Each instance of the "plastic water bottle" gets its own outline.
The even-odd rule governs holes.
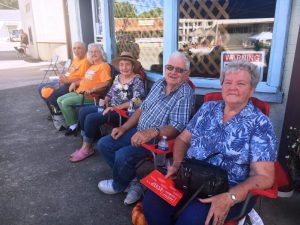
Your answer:
[[[160,150],[167,151],[169,149],[168,146],[167,140],[167,136],[163,136],[162,138],[158,143],[158,149]]]
[[[101,114],[103,113],[104,109],[104,107],[99,105],[101,104],[100,103],[104,102],[103,101],[101,98],[99,101],[98,109],[98,113]]]
[[[129,117],[131,117],[135,111],[134,106],[133,100],[132,102],[130,99],[129,104],[129,106],[127,110],[127,113]]]
[[[157,147],[159,150],[166,151],[169,149],[168,146],[167,140],[167,136],[163,136],[161,140],[158,142],[158,146]],[[156,160],[157,166],[162,166],[162,167],[166,166],[166,154],[157,154],[156,156]]]

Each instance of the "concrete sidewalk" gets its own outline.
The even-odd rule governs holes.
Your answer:
[[[81,137],[65,137],[63,132],[56,131],[51,123],[46,118],[48,114],[46,107],[39,98],[35,90],[35,86],[31,86],[2,90],[0,102],[0,141],[1,145],[0,156],[0,225],[44,225],[48,224],[63,225],[88,225],[105,224],[118,225],[131,224],[131,207],[122,205],[126,193],[115,195],[105,195],[98,190],[97,185],[99,180],[111,177],[111,170],[103,161],[100,156],[94,156],[82,162],[74,164],[68,160],[70,154],[81,145]]]
[[[7,225],[105,225],[122,225],[131,224],[131,208],[122,204],[126,194],[106,195],[98,191],[97,184],[99,180],[111,177],[111,170],[98,154],[78,163],[71,163],[68,159],[71,153],[80,146],[81,137],[65,137],[63,132],[59,132],[54,129],[53,124],[46,119],[48,113],[45,105],[39,98],[35,89],[37,85],[31,85],[17,88],[12,88],[0,91],[0,141],[1,145],[0,154],[0,225]],[[265,225],[299,225],[300,196],[298,192],[293,198],[272,200],[263,198],[260,214],[264,221]]]
[[[2,70],[12,69],[17,68],[24,68],[42,66],[48,67],[46,66],[49,65],[49,62],[44,62],[33,58],[29,56],[27,56],[23,58],[19,58],[17,57],[17,53],[14,49],[13,47],[15,46],[19,46],[19,42],[2,42],[4,41],[0,42],[0,73],[2,73],[1,69]]]
[[[0,71],[0,144],[0,225],[122,225],[131,224],[131,208],[122,204],[126,194],[106,195],[100,192],[97,187],[97,181],[111,177],[111,170],[98,154],[78,163],[71,163],[68,159],[71,153],[80,146],[81,137],[65,137],[63,132],[59,132],[54,129],[53,124],[46,119],[48,114],[46,106],[39,97],[36,91],[36,85],[42,80],[42,74],[38,67],[25,67],[21,68],[12,68]],[[300,220],[300,196],[297,192],[292,198],[286,199],[280,198],[275,200],[263,199],[260,214],[264,221],[265,225],[298,225]]]

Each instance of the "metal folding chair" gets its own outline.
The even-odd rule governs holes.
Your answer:
[[[61,71],[57,71],[58,73],[63,75],[64,74],[68,71],[71,64],[71,60],[69,59],[65,62],[64,66]],[[59,75],[53,75],[55,76],[50,76],[47,78],[51,81],[58,81],[59,79]]]
[[[69,69],[71,65],[71,61],[72,63],[71,59],[68,59],[65,63],[63,68],[61,72],[60,73],[62,74],[66,73]]]
[[[45,72],[41,83],[47,82],[49,78],[49,76],[53,73],[57,76],[58,76],[59,70],[57,66],[58,59],[59,59],[58,55],[53,55],[52,57],[49,65],[48,68],[41,68],[40,71],[44,71]]]

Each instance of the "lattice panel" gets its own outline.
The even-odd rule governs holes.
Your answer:
[[[118,56],[123,51],[130,51],[142,64],[145,69],[151,69],[152,64],[153,65],[159,64],[159,53],[162,52],[163,42],[163,29],[162,6],[156,1],[129,0],[125,1],[115,1],[114,9],[115,19],[115,26],[117,50]],[[137,11],[143,8],[142,12]]]
[[[226,9],[227,8],[229,4],[229,0],[226,0],[223,4],[221,3],[217,0],[181,0],[180,7],[180,18],[191,19],[228,19],[229,15],[227,14]]]
[[[198,20],[204,23],[209,24],[209,26],[202,25],[202,26],[196,28],[196,31],[190,32],[188,30],[188,33],[183,35],[186,39],[190,39],[196,36],[198,40],[197,41],[197,45],[203,46],[207,46],[212,49],[210,53],[202,55],[189,52],[187,54],[191,61],[192,75],[199,76],[200,73],[202,75],[200,76],[217,78],[220,73],[220,57],[221,51],[224,51],[223,45],[226,45],[229,41],[230,37],[227,31],[224,26],[218,26],[217,19],[226,19],[230,18],[226,10],[229,4],[229,0],[222,2],[215,0],[205,1],[207,0],[181,0],[180,7],[180,18],[188,19],[192,19],[193,23]],[[185,30],[184,25],[180,29]],[[191,45],[192,43],[187,44]]]

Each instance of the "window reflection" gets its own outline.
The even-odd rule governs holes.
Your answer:
[[[119,0],[114,2],[114,12],[117,52],[118,56],[123,51],[131,51],[135,57],[139,59],[145,69],[158,72],[162,66],[163,36],[163,0],[150,0],[146,1],[138,0]]]
[[[208,0],[207,1],[201,0],[189,1],[191,0],[180,0],[179,11],[179,16],[178,49],[186,53],[191,61],[191,76],[209,78],[218,78],[220,73],[221,51],[265,51],[265,60],[263,81],[266,81],[268,68],[269,57],[272,40],[272,33],[274,20],[276,0],[270,0],[262,1],[254,0],[250,1],[246,0],[222,0],[218,1]]]

